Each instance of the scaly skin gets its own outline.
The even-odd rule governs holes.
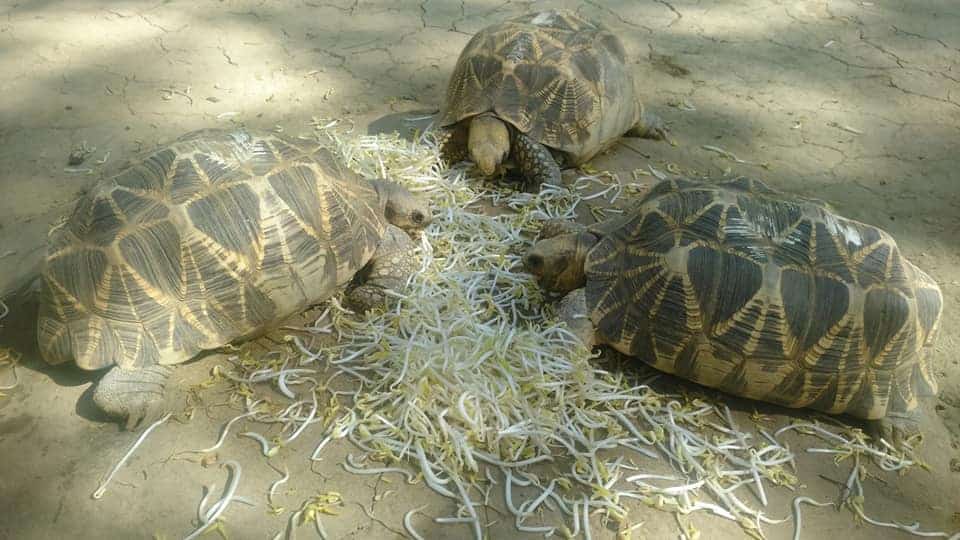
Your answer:
[[[96,405],[111,417],[125,419],[126,429],[131,431],[156,420],[163,415],[167,401],[167,384],[174,367],[163,365],[154,365],[145,368],[123,369],[118,366],[109,370],[97,384],[92,397]]]
[[[539,233],[537,240],[542,240],[565,234],[574,234],[586,231],[587,227],[576,222],[564,219],[551,219],[544,222]]]
[[[523,133],[517,132],[513,135],[511,155],[526,183],[531,186],[538,186],[544,183],[555,185],[561,185],[561,171],[559,165],[545,146],[535,141]]]
[[[641,117],[637,124],[625,133],[625,136],[632,137],[638,137],[656,140],[666,140],[668,137],[668,128],[665,122],[658,116],[643,109]]]
[[[886,418],[870,421],[869,430],[872,437],[881,438],[896,448],[901,448],[905,445],[915,446],[918,441],[922,441],[922,433],[920,427],[920,415],[918,410],[907,412],[888,412]]]
[[[560,301],[559,310],[559,317],[566,325],[568,329],[572,333],[590,350],[597,345],[594,326],[589,317],[586,302],[585,291],[584,287],[574,290],[569,293]]]
[[[458,124],[450,127],[438,129],[438,142],[441,157],[448,165],[452,165],[468,159],[469,158],[467,146],[467,130]]]
[[[390,297],[384,291],[390,289],[396,291],[401,290],[409,278],[418,268],[418,261],[414,254],[415,244],[404,231],[391,225],[387,227],[378,249],[364,271],[360,274],[366,276],[365,281],[348,292],[346,300],[349,306],[358,313],[363,313],[371,309],[386,305]]]

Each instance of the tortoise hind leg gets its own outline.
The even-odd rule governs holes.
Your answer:
[[[390,224],[386,229],[374,256],[360,274],[364,276],[364,282],[350,289],[346,299],[348,305],[356,312],[363,313],[371,309],[387,305],[389,296],[386,290],[400,291],[406,284],[409,277],[417,271],[419,265],[414,253],[416,246],[406,232]]]
[[[547,148],[524,134],[517,132],[512,139],[511,155],[525,181],[529,185],[536,187],[544,183],[555,185],[561,185],[561,173],[559,165]]]
[[[649,112],[645,109],[642,109],[640,120],[630,129],[624,135],[628,137],[638,137],[656,140],[668,140],[668,128],[665,122],[657,115]]]
[[[148,367],[132,369],[125,369],[118,366],[112,368],[97,384],[93,393],[93,400],[100,409],[112,417],[124,419],[127,430],[133,430],[140,426],[150,423],[159,418],[164,412],[166,401],[166,387],[173,368],[166,365],[153,365]]]
[[[907,363],[896,373],[890,388],[884,417],[870,422],[870,434],[876,438],[881,438],[898,449],[905,451],[911,450],[915,444],[922,443],[921,419],[923,404],[937,394],[936,382],[931,372],[929,376],[925,373],[927,364],[912,364]]]
[[[920,415],[918,409],[910,412],[890,412],[883,418],[876,420],[870,421],[869,426],[870,434],[875,438],[881,438],[897,449],[904,449],[904,447],[914,448],[916,443],[922,442],[922,433],[920,427]]]

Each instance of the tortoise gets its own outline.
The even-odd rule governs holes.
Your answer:
[[[350,171],[318,143],[290,140],[275,134],[211,129],[192,132],[139,158],[114,175],[97,183],[77,204],[71,216],[50,231],[41,282],[38,340],[43,359],[52,364],[72,362],[84,370],[110,369],[94,388],[93,401],[107,414],[124,419],[129,430],[160,414],[171,367],[200,353],[264,333],[275,323],[327,298],[359,276],[348,296],[358,309],[368,309],[385,300],[385,289],[400,287],[415,268],[414,245],[407,233],[427,226],[431,217],[428,203],[401,186],[384,180],[367,180]]]
[[[560,184],[560,166],[572,167],[585,162],[614,143],[623,135],[662,139],[667,129],[657,116],[646,111],[638,99],[624,48],[618,37],[604,26],[566,10],[551,10],[524,14],[482,29],[468,43],[460,55],[450,79],[438,125],[440,129],[441,155],[450,164],[470,158],[486,177],[503,171],[509,158],[528,182]]]
[[[659,183],[628,214],[587,227],[564,221],[546,222],[538,240],[524,256],[523,263],[546,290],[565,294],[559,307],[560,316],[586,345],[607,345],[654,368],[728,393],[792,408],[806,408],[868,420],[871,431],[899,445],[919,433],[919,398],[937,393],[930,355],[944,300],[936,282],[904,258],[892,236],[879,228],[839,216],[818,200],[788,197],[760,181],[742,177],[717,183],[678,178]]]

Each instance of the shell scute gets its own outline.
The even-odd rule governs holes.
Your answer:
[[[626,63],[626,56],[621,41],[603,26],[587,21],[571,11],[553,10],[522,15],[482,29],[470,40],[461,53],[448,84],[440,125],[448,127],[476,115],[491,112],[538,142],[566,153],[574,164],[586,161],[636,124],[640,117],[641,107],[636,98],[632,73]]]
[[[385,225],[375,187],[341,165],[319,145],[241,131],[203,130],[185,136],[127,166],[116,175],[100,182],[83,197],[66,223],[51,230],[42,283],[38,338],[43,357],[52,363],[71,361],[88,370],[119,364],[128,368],[183,362],[197,353],[256,333],[308,304],[324,300],[366,263],[378,245]]]
[[[675,179],[655,186],[636,209],[612,226],[592,228],[600,238],[585,262],[587,304],[601,340],[660,369],[730,393],[793,407],[808,407],[870,419],[915,409],[919,398],[936,391],[928,352],[942,312],[942,294],[934,281],[904,258],[891,237],[882,230],[840,217],[816,201],[787,198],[756,180],[742,179],[717,184]]]

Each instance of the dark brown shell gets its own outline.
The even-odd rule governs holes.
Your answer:
[[[729,393],[791,407],[806,407],[870,419],[885,417],[889,411],[906,412],[916,408],[918,396],[936,392],[928,351],[937,327],[944,299],[935,281],[904,258],[893,239],[883,230],[838,216],[816,202],[787,198],[759,182],[742,179],[716,184],[676,180],[661,183],[645,197],[638,210],[622,226],[606,235],[588,255],[586,297],[600,339],[622,352],[639,358],[659,369]]]
[[[609,145],[638,122],[641,112],[636,96],[632,74],[627,67],[624,49],[619,39],[602,25],[587,20],[568,10],[553,10],[522,15],[483,29],[472,38],[461,53],[449,82],[440,125],[449,126],[478,114],[491,112],[541,143],[569,154],[574,164],[585,161]]]
[[[183,362],[203,350],[218,347],[256,331],[332,294],[371,258],[385,227],[374,187],[340,165],[330,153],[315,144],[238,131],[207,130],[193,132],[137,161],[114,177],[100,182],[80,200],[69,220],[51,231],[43,277],[38,336],[41,353],[49,363],[73,361],[83,368],[95,369],[116,364],[127,367]]]

